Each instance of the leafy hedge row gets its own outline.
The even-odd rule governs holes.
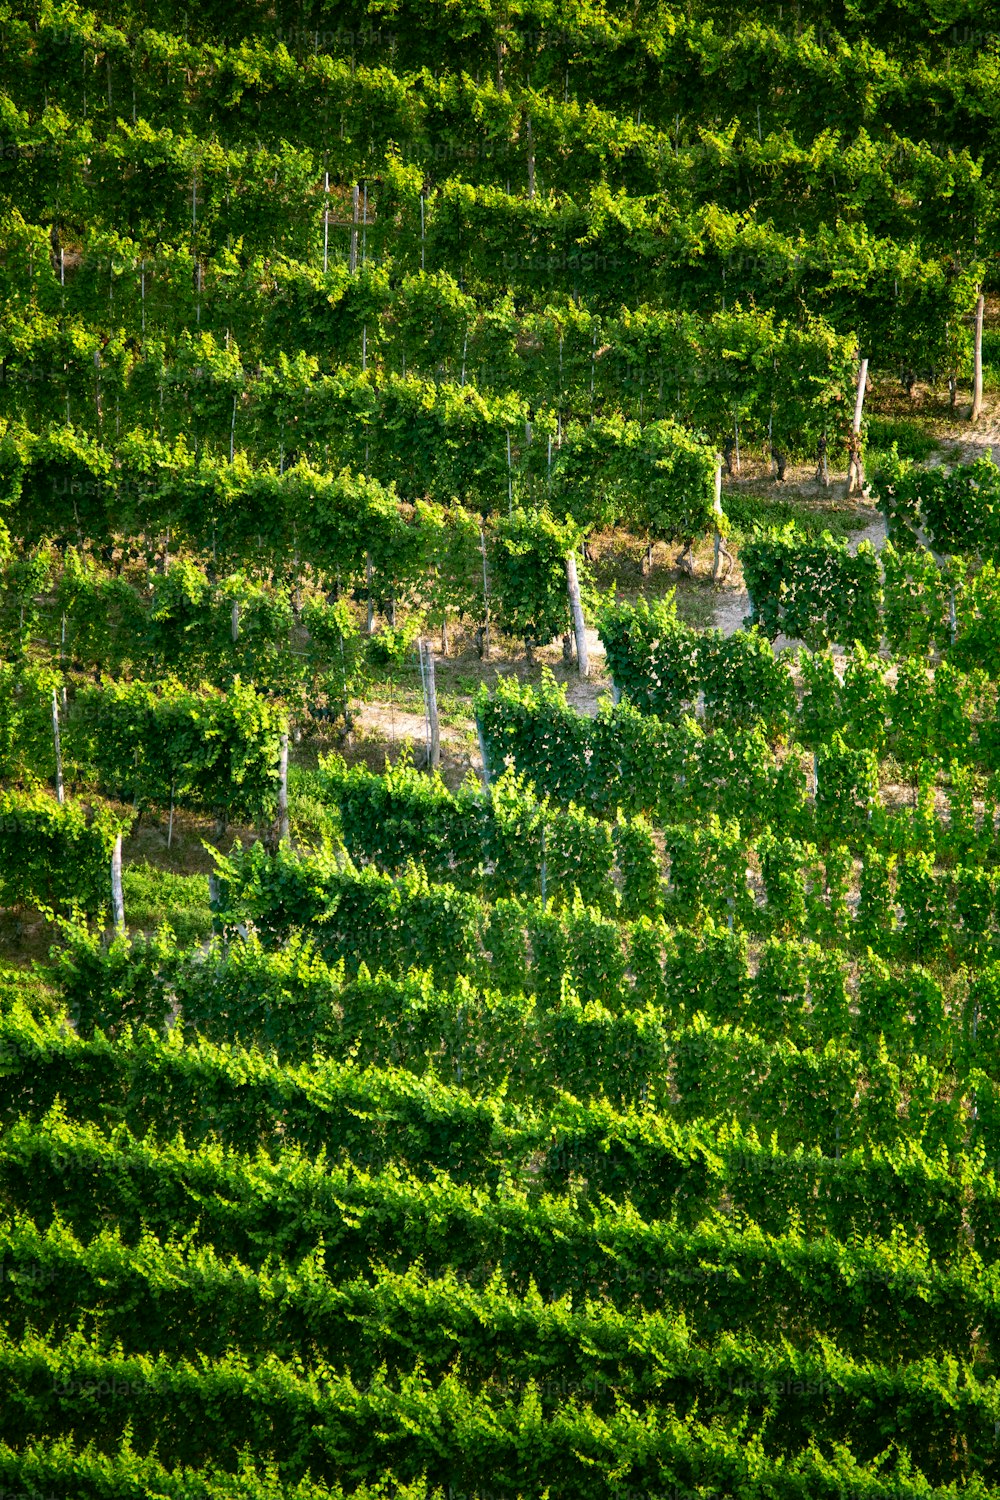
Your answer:
[[[906,769],[914,788],[935,782],[943,769],[962,812],[965,838],[981,827],[971,801],[975,775],[988,774],[982,835],[987,848],[992,844],[1000,753],[1000,723],[995,690],[978,677],[966,677],[944,662],[931,677],[920,661],[902,661],[890,688],[883,664],[858,650],[841,682],[831,657],[821,654],[803,661],[804,692],[794,719],[778,722],[800,739],[775,749],[762,724],[700,723],[690,716],[662,717],[640,710],[625,698],[613,707],[604,699],[593,719],[570,708],[564,689],[547,675],[538,687],[505,679],[477,694],[475,709],[491,776],[509,765],[560,806],[576,803],[598,815],[642,813],[663,822],[737,818],[752,833],[769,824],[796,836],[861,844],[891,840],[904,821],[879,805],[879,758],[891,751]],[[813,757],[807,761],[802,744],[813,747]]]
[[[570,1003],[561,1013],[522,1026],[523,1040],[551,1036],[555,1076],[549,1097],[507,1089],[499,1066],[473,1089],[440,1079],[436,1068],[365,1067],[317,1055],[308,1062],[281,1063],[270,1051],[195,1038],[186,1044],[142,1031],[110,1041],[102,1034],[75,1043],[50,1027],[33,1030],[16,1014],[0,1024],[9,1066],[6,1118],[28,1133],[70,1096],[75,1122],[123,1122],[132,1130],[194,1141],[211,1137],[240,1152],[294,1145],[314,1158],[325,1153],[370,1172],[402,1167],[423,1177],[446,1171],[454,1181],[494,1186],[506,1175],[543,1191],[563,1191],[577,1176],[582,1200],[605,1193],[631,1201],[654,1219],[675,1213],[685,1218],[722,1206],[726,1194],[767,1223],[785,1223],[790,1196],[810,1225],[845,1235],[864,1222],[867,1232],[889,1233],[893,1211],[918,1213],[939,1253],[951,1254],[964,1212],[976,1204],[976,1223],[995,1202],[996,1190],[982,1175],[982,1148],[994,1159],[999,1144],[993,1123],[972,1129],[968,1113],[973,1097],[993,1101],[997,1088],[980,1069],[969,1068],[967,1081],[919,1056],[900,1066],[869,1036],[864,1053],[842,1036],[814,1049],[731,1025],[714,1026],[701,1016],[675,1029],[648,1015],[617,1026]],[[628,1071],[631,1097],[614,1104],[603,1085],[620,1066]],[[761,1198],[763,1174],[783,1180],[785,1202],[769,1208]],[[776,1122],[766,1147],[751,1144],[761,1119]],[[221,1006],[212,1013],[212,1030],[226,1031]],[[336,1030],[327,1008],[317,1014],[328,1035]],[[211,997],[218,1008],[223,986],[215,982]],[[204,1090],[211,1090],[213,1115],[206,1108]],[[803,1157],[802,1138],[814,1142]]]
[[[62,717],[61,739],[66,781],[98,786],[109,796],[154,806],[175,805],[245,817],[258,823],[273,816],[278,797],[280,741],[287,729],[287,713],[238,677],[226,692],[206,688],[190,690],[173,681],[81,684]],[[60,676],[49,669],[0,665],[0,715],[4,730],[0,753],[0,776],[34,785],[52,778],[55,766],[52,730],[52,692]]]
[[[452,794],[441,779],[417,773],[404,759],[379,776],[360,766],[348,768],[340,756],[322,758],[317,780],[322,797],[337,806],[339,832],[351,857],[399,873],[410,863],[420,864],[433,880],[444,880],[462,889],[502,896],[542,897],[555,908],[572,905],[576,891],[587,906],[629,917],[656,911],[660,866],[652,831],[643,818],[621,818],[613,825],[575,807],[556,808],[513,773],[501,776],[488,790],[473,776]]]
[[[599,629],[616,689],[642,711],[675,721],[702,708],[705,722],[724,728],[762,726],[772,735],[793,734],[802,744],[817,748],[841,734],[847,744],[881,754],[888,748],[908,767],[927,757],[947,761],[975,761],[993,770],[1000,764],[1000,732],[997,721],[997,688],[986,676],[993,657],[978,653],[991,626],[989,614],[976,616],[957,651],[931,669],[917,652],[908,652],[896,663],[887,662],[856,640],[841,671],[828,649],[775,654],[764,633],[755,628],[725,636],[717,630],[697,631],[678,619],[672,598],[606,606],[599,615]],[[979,644],[966,672],[961,664],[970,654],[965,648],[974,640]],[[804,693],[799,699],[791,662],[796,662]]]
[[[757,1329],[767,1337],[786,1316],[803,1317],[821,1336],[835,1333],[848,1350],[915,1356],[931,1348],[970,1349],[977,1328],[996,1319],[996,1182],[971,1160],[953,1177],[915,1145],[865,1161],[864,1153],[848,1153],[838,1160],[809,1152],[781,1153],[736,1128],[714,1144],[707,1135],[689,1165],[692,1197],[677,1217],[653,1220],[614,1200],[590,1201],[572,1189],[555,1194],[505,1176],[489,1191],[440,1173],[427,1178],[393,1169],[372,1173],[349,1161],[315,1160],[287,1143],[268,1153],[239,1153],[212,1142],[197,1144],[75,1122],[51,1112],[43,1120],[9,1129],[0,1143],[0,1182],[22,1193],[21,1209],[42,1228],[59,1223],[83,1240],[98,1236],[111,1215],[128,1244],[142,1233],[176,1244],[184,1237],[203,1264],[235,1257],[255,1272],[298,1266],[315,1282],[334,1275],[339,1285],[368,1274],[371,1264],[402,1273],[415,1262],[481,1288],[497,1277],[524,1296],[536,1288],[545,1301],[601,1295],[607,1308],[661,1309],[664,1297],[687,1314],[696,1330]],[[934,1247],[920,1234],[865,1232],[872,1220],[887,1225],[901,1208],[921,1214],[931,1226]],[[760,1205],[761,1220],[711,1211],[708,1200],[727,1195],[727,1180],[744,1200]],[[791,1191],[804,1217],[789,1228],[778,1192]],[[806,1225],[822,1227],[828,1214],[846,1226],[845,1236],[805,1234]]]
[[[46,794],[0,790],[0,906],[39,906],[64,913],[75,906],[91,914],[111,905],[110,859],[116,838],[130,827],[131,820],[102,805],[88,806],[75,800],[61,804]]]

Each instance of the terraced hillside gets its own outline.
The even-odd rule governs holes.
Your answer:
[[[1000,364],[995,326],[1000,17],[980,5],[782,6],[386,3],[35,3],[0,5],[0,1496],[583,1500],[891,1500],[992,1495],[1000,1483],[1000,1061],[1000,474],[989,456]]]

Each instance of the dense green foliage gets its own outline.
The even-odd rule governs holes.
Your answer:
[[[0,972],[0,1495],[102,1500],[723,1500],[984,1500],[998,1489],[1000,1290],[1000,479],[989,460],[922,469],[934,440],[886,394],[966,387],[977,294],[997,292],[1000,70],[996,3],[748,6],[427,0],[0,0],[0,936],[22,968]],[[733,635],[686,625],[672,601],[601,602],[598,622],[616,697],[581,713],[551,677],[491,676],[474,701],[486,772],[459,785],[400,761],[377,773],[346,737],[371,670],[402,678],[417,636],[461,620],[473,637],[569,647],[571,554],[590,610],[592,532],[683,548],[738,527],[751,618]],[[885,405],[859,436],[890,540],[879,554],[823,534],[831,506],[794,513],[732,482],[745,462],[844,470],[862,357]],[[123,878],[127,930],[102,932],[115,838],[138,823]],[[249,824],[207,881],[200,839],[214,820]],[[49,960],[29,969],[36,907],[55,918]],[[342,722],[341,755],[296,742]],[[69,801],[55,799],[57,732]]]
[[[116,836],[128,827],[128,820],[115,816],[106,806],[87,809],[79,803],[58,803],[47,795],[0,791],[0,906],[35,906],[64,911],[74,906],[93,913],[110,904],[109,862]]]
[[[278,790],[280,742],[288,724],[284,711],[237,677],[227,692],[208,689],[189,690],[170,680],[156,685],[140,681],[80,684],[68,712],[63,709],[62,748],[67,779],[100,787],[107,795],[160,808],[174,803],[263,822],[274,815]],[[0,705],[9,706],[10,744],[2,766],[3,775],[30,785],[44,784],[54,773],[50,674],[42,670],[0,667]]]

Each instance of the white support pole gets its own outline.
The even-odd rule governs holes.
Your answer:
[[[113,928],[116,934],[123,934],[125,929],[125,921],[122,876],[122,835],[118,834],[113,848],[111,862],[111,887]]]
[[[575,554],[571,551],[566,558],[567,585],[575,632],[579,676],[586,678],[589,674],[589,662],[585,623],[580,593]]]
[[[55,759],[55,784],[57,803],[63,804],[65,799],[58,701],[57,690],[53,687],[52,694],[52,723]]]
[[[427,752],[427,763],[430,770],[438,770],[440,763],[440,736],[436,688],[435,666],[434,655],[429,642],[422,639],[421,646],[426,697],[428,731]]]
[[[541,904],[544,912],[547,905],[547,871],[546,848],[546,826],[544,820],[541,827],[540,844],[540,874]]]
[[[979,294],[976,307],[974,331],[974,376],[973,399],[970,415],[970,421],[977,421],[981,415],[983,406],[983,363],[982,356],[984,309],[985,305],[984,294]]]
[[[430,727],[428,708],[424,641],[422,637],[417,639],[418,666],[421,678],[422,697],[425,713],[425,738],[427,750],[427,758],[429,762]]]
[[[486,742],[481,723],[477,717],[476,722],[477,735],[480,751],[482,763],[484,785],[489,788],[491,781],[489,760]]]
[[[713,512],[716,518],[714,540],[713,579],[717,579],[723,557],[727,558],[731,568],[732,560],[726,544],[724,532],[719,523],[725,520],[722,502],[722,462],[720,457],[717,462],[714,480],[714,489]]]
[[[868,363],[868,357],[861,359],[859,374],[855,408],[853,420],[853,430],[856,435],[860,433],[862,413],[867,379]]]
[[[852,426],[852,440],[847,482],[847,496],[853,494],[856,488],[859,493],[864,487],[864,475],[860,442],[861,423],[868,368],[868,357],[861,358],[860,365],[856,401]]]
[[[217,873],[213,872],[207,876],[209,904],[212,914],[212,928],[213,934],[218,934],[221,926],[218,919],[218,911],[221,904],[221,895]]]
[[[351,231],[349,265],[349,269],[352,275],[357,271],[358,261],[358,234],[359,200],[359,187],[356,183],[352,189],[352,212],[353,226]]]
[[[480,532],[480,544],[482,563],[484,602],[484,625],[483,648],[483,659],[488,661],[490,654],[490,621],[489,592],[485,535],[483,523],[480,518],[479,528]]]
[[[535,157],[532,124],[530,112],[525,111],[524,119],[525,123],[525,134],[527,150],[527,173],[528,199],[532,201],[535,197]]]
[[[287,731],[281,736],[280,744],[278,806],[278,832],[280,841],[288,840],[290,831],[288,808],[288,754],[289,738]]]
[[[329,228],[329,172],[325,170],[324,177],[324,228],[323,251],[323,270],[325,274],[328,270]]]

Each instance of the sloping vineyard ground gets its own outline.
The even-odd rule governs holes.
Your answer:
[[[1000,145],[1000,16],[989,2],[758,5],[322,0],[0,0],[0,1500],[986,1500],[1000,1491],[1000,929]]]

